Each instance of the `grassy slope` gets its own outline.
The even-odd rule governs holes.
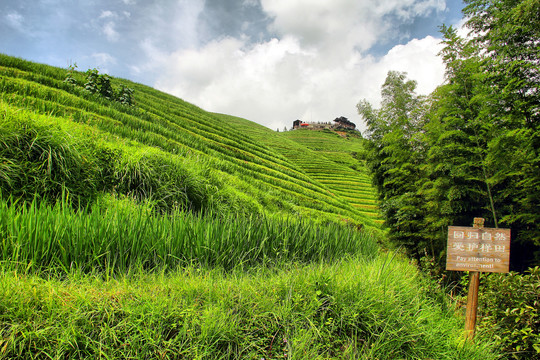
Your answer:
[[[65,76],[64,70],[2,56],[0,60],[2,103],[7,112],[13,112],[23,109],[57,118],[59,122],[74,121],[82,126],[90,126],[109,142],[106,147],[124,147],[120,161],[138,161],[129,158],[134,149],[127,150],[126,143],[142,152],[151,152],[154,158],[178,159],[200,168],[210,168],[213,175],[207,185],[222,187],[224,181],[230,189],[229,202],[235,203],[235,210],[247,208],[251,211],[265,210],[303,215],[313,218],[342,219],[358,224],[373,226],[374,222],[344,199],[334,194],[321,182],[317,181],[275,149],[233,128],[212,114],[179,99],[148,87],[126,81],[121,82],[135,89],[136,108],[130,108],[89,96],[80,88],[70,87],[62,81]],[[84,83],[83,74],[75,74],[80,84]],[[249,207],[241,202],[248,198]],[[119,82],[113,78],[113,85]],[[112,169],[117,172],[123,169]]]
[[[361,138],[353,132],[315,131],[304,129],[278,133],[244,119],[227,115],[217,114],[223,119],[251,137],[276,150],[301,169],[309,176],[324,186],[335,196],[348,202],[365,216],[373,219],[375,223],[382,223],[378,213],[376,195],[363,162],[355,158],[355,154],[361,153],[363,149]]]
[[[314,165],[302,158],[300,165],[308,174],[327,186],[334,193],[349,201],[354,207],[361,209],[362,213],[379,220],[376,199],[376,195],[365,167],[364,163],[356,159],[353,155],[363,152],[362,140],[353,132],[340,132],[299,130],[286,132],[282,135],[321,154],[318,159],[320,165]]]
[[[210,261],[159,276],[160,267],[149,263],[148,259],[158,262],[173,252],[159,253],[175,239],[156,217],[145,217],[146,206],[155,206],[167,212],[183,209],[265,214],[271,213],[322,222],[342,219],[371,227],[375,221],[340,194],[338,188],[297,159],[320,158],[320,148],[311,149],[253,123],[234,129],[234,118],[210,114],[190,104],[140,84],[122,81],[135,89],[136,109],[96,98],[64,83],[65,70],[0,55],[0,184],[5,194],[18,196],[38,191],[43,198],[58,198],[67,188],[71,197],[87,198],[98,204],[87,215],[67,208],[45,209],[30,214],[2,212],[0,235],[3,255],[0,283],[0,359],[21,358],[284,358],[307,359],[321,358],[493,359],[486,347],[472,347],[461,342],[461,322],[448,304],[427,295],[429,291],[417,271],[404,260],[390,260],[387,255],[352,254],[349,260],[327,262],[319,258],[328,250],[325,241],[315,245],[308,237],[321,235],[315,226],[297,227],[306,236],[306,247],[318,254],[311,260],[280,255],[291,250],[303,256],[306,250],[285,246],[279,241],[285,230],[295,240],[294,232],[269,218],[266,231],[256,224],[238,239],[234,225],[221,231],[220,221],[235,221],[233,217],[180,221],[201,239],[197,250]],[[234,241],[218,243],[232,251],[226,257],[236,270],[224,274],[213,266],[213,260],[220,251],[204,243],[210,233],[221,232]],[[235,260],[242,254],[267,251],[278,259],[269,263],[269,267],[234,267]],[[111,240],[102,241],[103,251],[82,244],[84,233],[89,244],[96,240],[91,231],[110,233]],[[46,257],[51,256],[51,270],[34,272]],[[78,251],[87,264],[70,261],[71,249]],[[327,152],[325,164],[336,166],[336,155]],[[139,216],[127,216],[113,206],[124,206]],[[154,244],[154,234],[164,237],[166,243]],[[144,206],[133,206],[133,198],[146,201]],[[101,206],[108,210],[109,218],[98,212]],[[110,262],[126,262],[115,269]],[[19,263],[16,268],[8,266],[11,260]],[[81,84],[83,75],[75,74]]]
[[[274,270],[259,268],[250,273],[225,273],[189,267],[178,273],[158,274],[142,273],[108,280],[73,274],[61,281],[0,271],[0,358],[24,358],[33,353],[37,358],[58,359],[102,358],[123,359],[388,359],[487,360],[497,358],[489,350],[489,342],[484,340],[477,345],[464,342],[462,331],[456,331],[464,325],[455,316],[452,310],[430,295],[429,286],[407,262],[381,257],[369,261],[363,258],[349,258],[333,264],[290,265]]]

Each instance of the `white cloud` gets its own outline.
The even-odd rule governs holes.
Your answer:
[[[117,13],[109,10],[103,10],[98,18],[98,22],[95,22],[96,26],[98,26],[101,32],[105,35],[106,39],[110,42],[116,42],[120,39],[120,35],[117,30],[117,22],[129,18],[130,13],[124,11],[121,16]]]
[[[431,11],[435,10],[438,11],[442,11],[446,10],[446,4],[445,0],[426,0],[428,1],[423,1],[415,3],[413,7],[414,11],[416,15],[423,16],[428,15]]]
[[[157,48],[150,39],[142,43],[153,65],[159,64],[159,72],[155,85],[158,89],[174,94],[208,110],[240,116],[262,124],[272,129],[287,127],[297,118],[309,121],[330,121],[339,116],[345,116],[362,128],[361,119],[356,110],[356,103],[365,98],[377,107],[380,103],[380,89],[389,70],[406,71],[409,79],[417,80],[419,94],[428,94],[444,80],[444,66],[437,55],[441,48],[440,39],[429,36],[394,47],[379,59],[366,54],[367,50],[390,33],[393,26],[387,18],[407,19],[446,9],[443,0],[333,0],[262,0],[263,9],[274,19],[270,29],[280,36],[260,43],[250,44],[246,38],[226,38],[213,41],[201,47],[191,47],[172,52]],[[132,71],[144,71],[140,66]]]
[[[264,9],[274,20],[272,25],[274,30],[281,34],[286,34],[297,37],[307,46],[320,46],[339,51],[342,47],[346,51],[355,47],[361,50],[367,50],[395,25],[384,17],[393,16],[401,20],[409,20],[417,16],[424,16],[433,11],[441,11],[445,9],[445,0],[335,0],[331,1],[323,0],[261,0]]]
[[[20,14],[17,12],[13,11],[5,15],[5,19],[8,25],[15,29],[19,31],[23,31],[23,25],[24,17]]]
[[[386,69],[407,72],[408,78],[418,81],[417,93],[426,95],[432,92],[435,88],[443,82],[445,67],[441,59],[436,55],[442,50],[441,39],[434,38],[429,35],[423,39],[414,39],[405,45],[398,45],[391,49],[382,59],[380,63],[382,67]]]
[[[91,63],[96,65],[93,66],[97,68],[98,68],[101,73],[109,73],[110,71],[108,67],[117,64],[117,59],[113,56],[107,53],[103,52],[98,52],[100,53],[93,53],[88,57],[91,59]]]
[[[272,29],[281,34],[287,34],[298,38],[304,46],[320,46],[331,41],[335,46],[338,42],[348,46],[360,45],[366,49],[373,44],[374,37],[363,38],[362,33],[371,33],[363,30],[371,30],[375,27],[370,20],[367,11],[363,11],[365,2],[354,0],[337,0],[333,1],[317,0],[262,0],[263,9],[273,18]]]
[[[103,25],[102,30],[108,41],[113,42],[115,42],[119,40],[120,36],[118,32],[116,30],[116,24],[113,22],[108,22]]]
[[[162,76],[168,77],[165,73],[165,69],[172,68],[166,63],[174,58],[173,54],[179,53],[184,49],[193,49],[197,47],[198,43],[197,21],[204,8],[204,2],[200,0],[176,1],[174,6],[164,6],[158,5],[150,7],[145,14],[145,25],[139,41],[136,45],[142,52],[142,56],[138,62],[133,62],[129,67],[132,74],[138,76],[146,73],[145,78],[150,80],[158,79]]]
[[[286,37],[251,46],[240,40],[229,38],[213,42],[202,48],[176,52],[163,59],[163,74],[156,83],[156,87],[192,102],[207,110],[241,116],[264,125],[272,129],[287,127],[297,118],[309,121],[330,121],[339,116],[345,116],[362,127],[355,106],[363,97],[378,107],[380,100],[380,88],[389,70],[407,71],[410,79],[418,80],[418,93],[428,94],[442,81],[444,70],[441,61],[436,55],[440,49],[439,40],[429,36],[420,40],[412,40],[408,44],[396,46],[379,60],[369,57],[363,57],[359,52],[351,52],[340,64],[327,66],[327,60],[322,52],[312,49],[306,51],[295,37]]]
[[[257,6],[258,4],[258,0],[243,0],[242,6]]]
[[[99,17],[100,19],[109,18],[116,18],[117,16],[114,12],[107,10],[103,11],[102,11]]]
[[[469,36],[470,29],[468,29],[465,25],[468,20],[469,19],[463,18],[455,25],[454,26],[455,30],[456,29],[458,35],[463,38],[468,38]]]

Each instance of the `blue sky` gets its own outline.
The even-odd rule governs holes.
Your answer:
[[[362,126],[354,105],[364,98],[376,105],[380,100],[380,87],[389,70],[406,71],[418,84],[418,92],[427,94],[443,81],[444,67],[436,54],[440,49],[438,28],[441,24],[456,25],[461,21],[462,1],[426,0],[93,0],[84,1],[62,0],[5,0],[0,3],[0,52],[34,61],[62,67],[75,62],[82,71],[96,67],[102,72],[150,85],[185,99],[207,110],[245,117],[273,129],[287,127],[297,118],[307,121],[329,121],[339,116],[345,116]]]

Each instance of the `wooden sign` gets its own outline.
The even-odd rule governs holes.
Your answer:
[[[446,270],[465,271],[498,272],[509,272],[510,246],[510,229],[448,226],[448,237]]]
[[[486,272],[509,272],[510,244],[510,229],[488,228],[484,228],[484,218],[474,218],[474,227],[465,227],[449,226],[448,231],[448,240],[446,270],[469,271],[470,278],[465,323],[465,335],[467,339],[472,340],[474,338],[477,313],[479,282],[479,275],[481,271]]]

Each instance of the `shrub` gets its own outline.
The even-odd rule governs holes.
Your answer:
[[[68,70],[65,77],[64,82],[65,82],[71,85],[78,85],[77,81],[74,76],[77,66],[76,63],[75,64],[69,65]]]
[[[115,100],[115,95],[112,86],[110,82],[110,77],[106,74],[101,74],[98,79],[99,81],[99,92],[101,96],[109,100]]]
[[[131,88],[124,86],[126,85],[121,85],[119,91],[118,89],[117,101],[121,103],[122,104],[130,106],[133,105],[133,93],[135,91]]]
[[[121,104],[131,106],[134,104],[133,95],[134,90],[123,85],[117,90],[112,87],[111,78],[106,74],[99,74],[98,70],[94,68],[86,71],[86,82],[84,85],[85,90],[86,90],[92,94],[96,94],[108,100],[120,102]],[[73,77],[74,66],[69,66],[65,81],[76,86],[77,82]]]
[[[477,330],[491,335],[507,354],[509,359],[540,359],[540,318],[539,314],[540,302],[540,266],[528,269],[528,274],[521,274],[514,272],[506,274],[495,274],[483,275],[481,289],[482,293],[479,297],[479,311],[481,318]]]
[[[98,70],[94,68],[95,69],[90,69],[86,71],[87,81],[84,85],[85,90],[89,91],[90,93],[94,94],[99,92],[99,77]]]

